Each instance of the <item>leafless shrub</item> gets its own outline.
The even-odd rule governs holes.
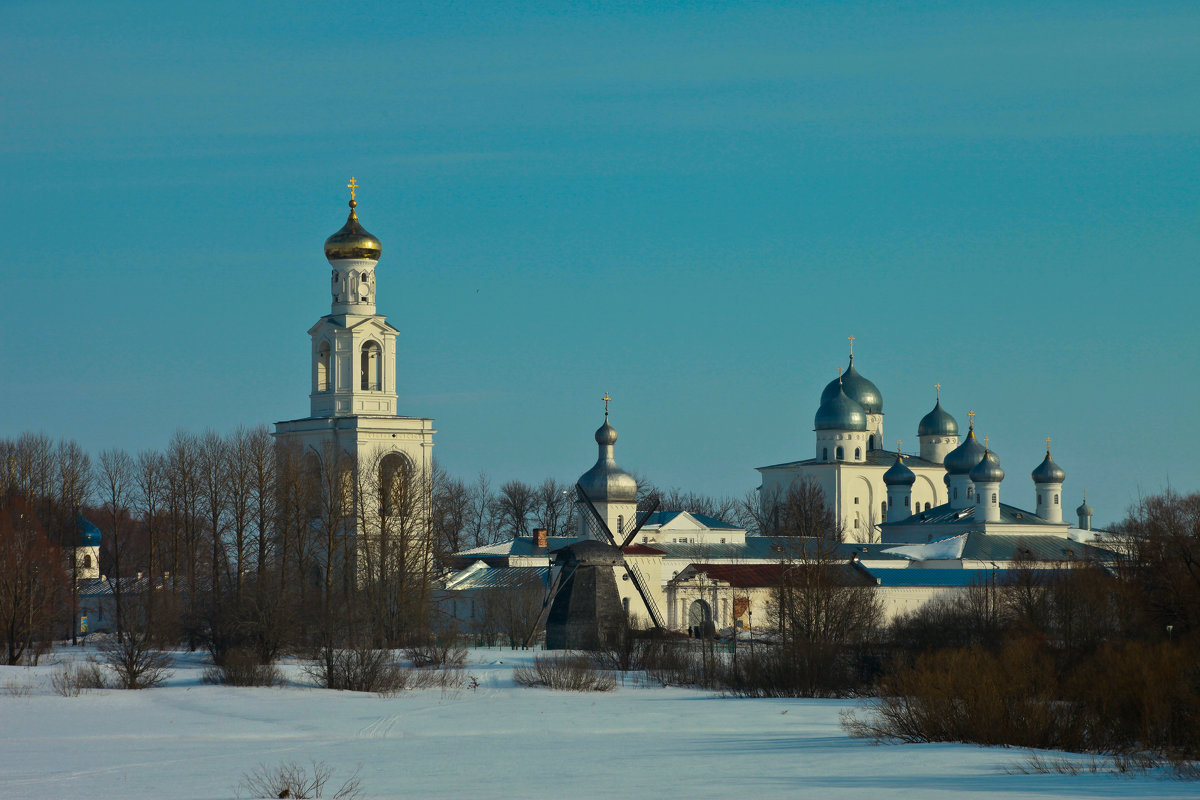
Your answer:
[[[543,686],[551,689],[569,691],[610,691],[616,687],[616,679],[612,674],[598,670],[588,658],[583,656],[563,655],[561,656],[535,656],[532,666],[518,666],[514,668],[513,675],[514,681],[520,685],[532,687]]]
[[[3,686],[3,690],[6,695],[10,697],[17,698],[29,697],[32,692],[32,685],[26,684],[20,684],[14,681],[9,681]]]
[[[169,654],[152,648],[148,633],[130,631],[120,638],[114,637],[104,642],[100,647],[101,658],[116,676],[116,688],[134,690],[154,687],[162,684],[170,677],[173,660]]]
[[[293,798],[301,800],[308,798],[321,798],[334,770],[325,763],[313,760],[310,769],[296,762],[285,762],[275,766],[261,764],[249,773],[244,773],[238,786],[238,797],[244,792],[250,798]],[[353,800],[361,795],[360,765],[332,796],[333,800]]]
[[[257,654],[252,649],[239,649],[227,651],[221,664],[215,664],[204,671],[203,679],[206,683],[237,686],[280,686],[286,681],[281,672],[274,664],[261,662]]]
[[[78,696],[85,691],[105,688],[106,682],[103,671],[99,664],[90,661],[85,663],[73,664],[65,664],[51,676],[51,685],[56,694],[65,697],[71,697]]]
[[[360,647],[341,649],[326,647],[321,651],[320,656],[314,663],[303,668],[306,674],[324,688],[339,690],[371,692],[390,694],[403,690],[409,683],[409,671],[394,663],[391,651]]]
[[[419,668],[427,668],[460,667],[464,665],[468,654],[466,649],[457,645],[453,637],[447,637],[443,639],[434,639],[427,643],[404,649],[405,657],[412,662],[413,666]]]

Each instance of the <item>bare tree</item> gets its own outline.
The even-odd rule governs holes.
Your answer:
[[[5,648],[5,664],[16,665],[31,654],[37,655],[39,643],[48,643],[52,637],[52,629],[66,589],[67,577],[62,568],[62,557],[59,548],[49,541],[37,520],[31,505],[22,497],[10,493],[4,498],[0,498],[0,630]]]
[[[56,452],[57,470],[57,492],[61,517],[66,516],[65,521],[60,524],[59,536],[55,537],[69,557],[71,577],[70,586],[72,620],[70,625],[72,644],[77,644],[78,622],[78,558],[76,553],[77,519],[90,495],[93,477],[90,458],[76,442],[64,440],[60,442]]]
[[[573,500],[573,494],[568,487],[549,477],[535,490],[533,515],[539,527],[546,528],[548,537],[565,536],[571,527],[574,517],[575,504]]]
[[[499,536],[499,527],[497,517],[495,513],[496,499],[491,487],[490,478],[482,471],[469,489],[469,500],[466,511],[464,528],[467,540],[466,547],[480,547],[495,542]]]
[[[156,578],[159,562],[157,558],[159,546],[158,538],[159,518],[167,490],[167,465],[162,455],[155,451],[148,450],[139,453],[134,468],[134,506],[141,519],[147,538],[147,571],[148,577],[144,602],[147,619],[147,627],[152,627]]]
[[[122,560],[128,549],[126,524],[129,520],[129,508],[132,497],[133,481],[133,461],[127,452],[121,449],[106,449],[100,454],[96,479],[104,505],[109,517],[108,543],[112,560],[114,603],[118,639],[124,635],[122,571]]]
[[[497,497],[497,505],[501,529],[513,537],[528,535],[528,521],[533,512],[535,504],[535,492],[529,485],[517,480],[512,480],[503,484]]]

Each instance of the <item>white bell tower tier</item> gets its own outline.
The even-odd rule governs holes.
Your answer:
[[[324,253],[332,269],[330,312],[307,331],[311,339],[310,416],[276,423],[276,440],[326,460],[334,452],[359,469],[382,470],[394,475],[397,465],[413,476],[430,475],[434,430],[432,418],[398,416],[396,341],[398,330],[375,310],[375,270],[382,251],[379,241],[362,227],[356,213],[356,180],[351,179],[350,213],[344,226],[325,241]]]

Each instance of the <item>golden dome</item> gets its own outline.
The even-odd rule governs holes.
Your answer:
[[[345,259],[366,259],[377,261],[381,254],[381,244],[375,237],[364,229],[359,222],[355,211],[356,201],[352,199],[348,202],[351,210],[344,226],[325,241],[324,250],[327,259],[331,261]]]

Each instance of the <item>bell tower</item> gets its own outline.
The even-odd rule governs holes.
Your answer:
[[[433,419],[398,415],[397,330],[376,309],[376,269],[382,253],[380,241],[364,229],[356,213],[358,181],[350,178],[350,211],[344,225],[324,242],[324,254],[332,271],[330,280],[331,310],[307,331],[311,341],[310,412],[308,417],[276,423],[275,439],[283,446],[292,447],[317,466],[337,463],[340,469],[352,469],[357,478],[356,486],[370,488],[374,496],[363,496],[354,501],[359,506],[347,514],[345,533],[354,536],[365,523],[377,530],[385,526],[387,515],[397,516],[397,503],[388,499],[401,490],[392,484],[404,483],[406,498],[432,473]],[[410,500],[404,513],[429,514]],[[385,518],[372,520],[372,514]]]

